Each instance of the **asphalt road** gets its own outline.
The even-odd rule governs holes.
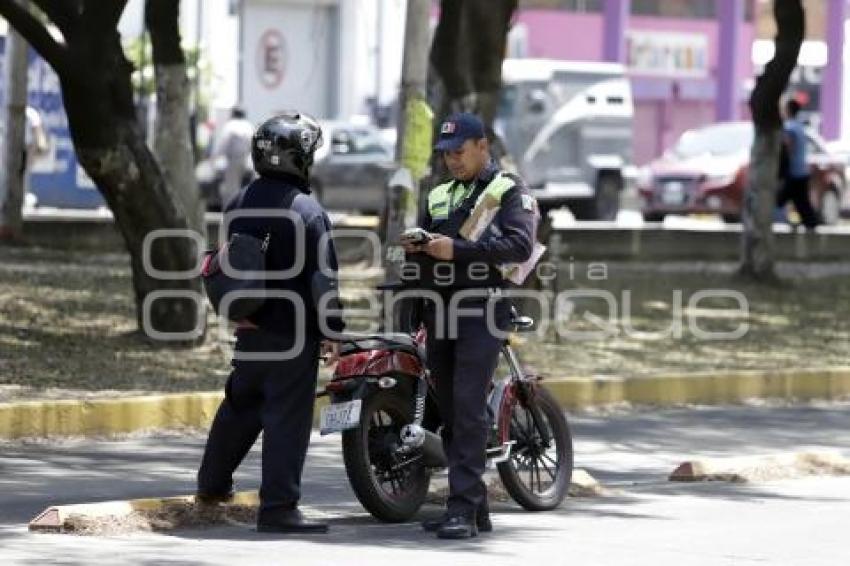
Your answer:
[[[94,537],[27,533],[26,522],[47,505],[190,493],[204,438],[200,435],[157,435],[113,441],[82,440],[0,445],[0,564],[387,564],[411,566],[422,564],[678,564],[693,565],[748,564],[828,565],[845,563],[850,556],[846,538],[846,519],[850,510],[850,477],[818,477],[748,484],[672,484],[664,479],[684,459],[781,453],[822,448],[837,449],[850,456],[850,403],[796,405],[762,405],[584,413],[571,416],[576,446],[576,463],[618,493],[603,497],[569,499],[557,512],[527,513],[512,504],[497,504],[494,509],[495,532],[470,541],[445,542],[421,531],[417,524],[387,525],[374,522],[357,503],[342,471],[338,437],[314,439],[305,474],[305,510],[334,516],[329,536],[302,538],[259,534],[246,527],[228,525],[168,533]],[[259,472],[258,450],[253,450],[237,477],[238,489],[255,489]],[[441,509],[427,505],[418,518],[436,515]]]

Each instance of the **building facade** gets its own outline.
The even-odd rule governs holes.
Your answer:
[[[635,129],[634,152],[636,163],[642,164],[659,155],[685,130],[720,120],[748,119],[747,101],[753,84],[753,78],[764,58],[764,42],[775,33],[770,0],[704,0],[689,2],[677,0],[522,0],[510,43],[510,55],[575,60],[621,62],[627,66],[633,89],[635,105]],[[806,0],[807,30],[806,63],[814,69],[796,75],[820,82],[813,122],[829,140],[841,137],[844,76],[842,57],[847,0]]]

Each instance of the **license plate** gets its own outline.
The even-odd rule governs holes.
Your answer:
[[[679,205],[683,203],[684,199],[684,185],[680,182],[669,182],[664,185],[664,189],[662,195],[662,202],[665,204],[672,204]]]
[[[362,402],[358,399],[353,401],[342,403],[329,405],[322,408],[320,419],[320,434],[323,435],[342,431],[356,427],[359,423]]]

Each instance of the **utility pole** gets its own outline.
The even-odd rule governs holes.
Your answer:
[[[417,223],[418,211],[418,194],[420,179],[426,174],[431,151],[433,114],[428,106],[426,95],[430,37],[429,30],[431,0],[408,0],[407,5],[401,85],[399,97],[399,118],[397,126],[396,158],[398,169],[389,181],[386,206],[382,219],[385,252],[383,262],[386,283],[396,283],[400,281],[400,269],[404,259],[404,253],[400,243],[400,236],[404,229],[412,227]],[[390,320],[394,330],[405,330],[403,322],[406,318],[404,304],[389,314],[384,304],[384,320]]]
[[[28,70],[28,43],[9,25],[6,40],[5,59],[3,79],[6,86],[4,110],[5,118],[5,144],[0,182],[0,240],[19,240],[22,236],[22,211],[25,187],[25,164],[24,160]]]
[[[399,97],[399,108],[400,112],[397,130],[396,158],[398,170],[389,183],[387,204],[384,216],[384,240],[387,250],[384,260],[387,281],[397,280],[398,263],[403,259],[398,242],[402,231],[417,224],[419,182],[426,172],[431,150],[432,124],[433,114],[427,104],[426,97],[429,45],[429,17],[431,2],[427,0],[408,0],[407,6],[401,87]]]

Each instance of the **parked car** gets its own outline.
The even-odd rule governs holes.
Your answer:
[[[311,180],[311,188],[316,198],[328,209],[343,210],[352,210],[381,214],[386,200],[386,187],[388,179],[396,167],[392,151],[378,129],[369,125],[358,125],[335,121],[322,121],[321,125],[325,142],[316,154]]]
[[[750,152],[754,136],[753,123],[741,121],[719,123],[685,132],[665,154],[645,167],[638,180],[638,190],[643,202],[642,210],[645,221],[661,221],[668,214],[714,213],[720,215],[727,223],[740,221],[744,193],[747,181]],[[845,166],[840,157],[827,150],[822,140],[812,132],[807,132],[808,160],[811,172],[810,191],[811,202],[827,224],[836,224],[840,217],[840,204],[845,195],[846,181]]]
[[[828,142],[826,146],[829,152],[842,159],[845,166],[845,180],[850,181],[850,140]],[[840,213],[843,218],[850,218],[850,189],[844,192]]]
[[[392,151],[379,130],[369,125],[358,125],[335,121],[321,121],[324,143],[317,151],[310,181],[313,194],[326,208],[336,210],[349,210],[380,214],[384,207],[387,181],[395,167]],[[207,200],[207,209],[212,210],[221,210],[218,188],[223,178],[225,163],[223,159],[216,160],[208,159],[200,162],[195,172],[203,195]],[[248,183],[254,176],[249,164],[243,183]]]

